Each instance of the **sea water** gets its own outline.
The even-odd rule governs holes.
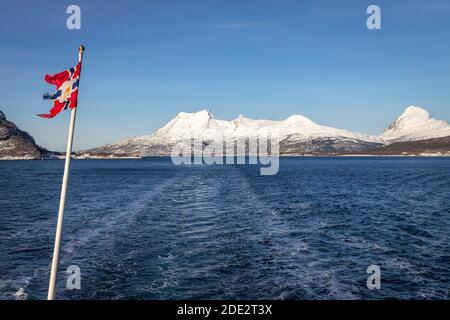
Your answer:
[[[282,158],[278,175],[261,177],[259,167],[246,165],[174,165],[169,158],[154,158],[138,160],[73,160],[69,183],[57,285],[57,298],[62,299],[424,299],[449,299],[450,284],[450,158],[325,158]],[[46,299],[47,290],[64,162],[52,161],[0,161],[0,299]],[[369,290],[367,286],[367,267],[376,264],[381,270],[381,289]],[[74,265],[81,269],[81,289],[70,290],[66,284],[69,275],[65,270]]]

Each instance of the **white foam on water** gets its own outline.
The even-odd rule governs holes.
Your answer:
[[[1,294],[0,299],[4,299],[11,300],[9,299],[18,300],[27,300],[28,294],[26,290],[32,278],[30,277],[21,277],[17,279],[0,280],[0,290]]]
[[[18,301],[19,300],[26,300],[28,296],[29,295],[25,292],[25,288],[19,288],[15,294],[15,295]]]
[[[94,229],[88,228],[84,229],[79,233],[74,235],[71,241],[66,244],[62,247],[63,251],[71,254],[75,252],[77,247],[81,247],[94,239],[111,232],[118,228],[124,228],[134,221],[137,215],[152,203],[164,190],[172,185],[175,178],[171,178],[155,186],[124,208],[116,208],[111,211],[114,213],[105,215],[90,222],[92,224],[100,225]]]

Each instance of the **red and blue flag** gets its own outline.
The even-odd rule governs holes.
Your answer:
[[[78,91],[81,69],[81,61],[74,67],[54,75],[46,75],[44,80],[48,83],[56,86],[57,90],[54,94],[44,94],[43,98],[46,100],[50,100],[54,102],[54,106],[49,112],[48,114],[39,114],[40,117],[49,118],[53,118],[63,110],[72,109],[77,107]]]

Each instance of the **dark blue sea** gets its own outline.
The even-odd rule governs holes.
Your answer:
[[[168,157],[137,160],[73,160],[69,185],[56,293],[58,299],[389,299],[449,299],[450,287],[450,158],[281,158],[279,173],[274,176],[261,176],[257,165],[194,165],[174,166]],[[0,299],[46,299],[47,289],[64,162],[52,161],[0,161]],[[81,269],[81,290],[66,289],[67,268],[75,264]],[[381,289],[369,290],[366,285],[368,265],[379,265],[381,272]]]

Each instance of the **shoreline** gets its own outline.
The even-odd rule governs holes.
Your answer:
[[[391,157],[404,158],[450,158],[450,154],[448,153],[446,154],[394,154],[390,155],[358,154],[342,154],[328,155],[324,154],[310,155],[279,155],[279,158],[337,158],[341,157],[346,158],[352,158],[350,157],[361,158],[367,157],[376,158],[387,158]],[[72,160],[140,160],[148,158],[170,158],[170,155],[153,155],[149,156],[132,156],[116,157],[112,156],[104,157],[97,156],[89,157],[84,157],[72,156]],[[64,156],[59,157],[45,158],[39,159],[28,157],[8,157],[0,158],[0,161],[40,161],[65,160]]]

